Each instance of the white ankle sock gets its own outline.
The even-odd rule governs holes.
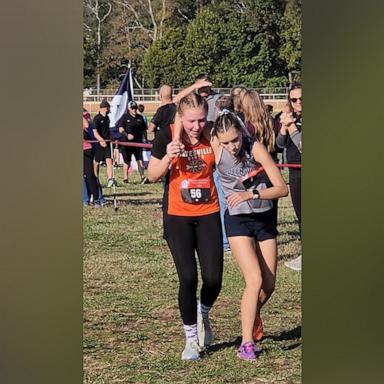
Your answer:
[[[197,342],[198,338],[197,335],[197,324],[187,325],[183,324],[185,325],[183,325],[186,337],[189,340],[193,340]]]
[[[209,315],[209,310],[210,312],[211,307],[209,307],[199,302],[198,305],[198,310],[201,314],[203,318],[207,319]]]

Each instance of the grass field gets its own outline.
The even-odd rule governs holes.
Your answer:
[[[260,345],[264,351],[255,363],[240,361],[236,356],[236,350],[240,342],[240,330],[239,307],[243,284],[239,270],[230,253],[225,254],[223,286],[221,293],[210,314],[216,337],[215,343],[198,362],[184,362],[179,359],[184,345],[184,335],[177,305],[177,276],[169,251],[162,237],[161,203],[162,183],[139,185],[135,171],[128,184],[117,188],[119,210],[115,212],[110,204],[100,209],[84,208],[84,383],[100,384],[131,383],[301,383],[301,274],[286,268],[282,261],[297,256],[301,251],[296,222],[289,197],[282,199],[279,203],[279,260],[276,292],[263,310],[265,336]],[[104,188],[107,200],[112,201],[112,189]],[[106,174],[103,167],[101,173]]]

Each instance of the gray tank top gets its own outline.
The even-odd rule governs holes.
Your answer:
[[[221,157],[216,167],[220,180],[224,194],[226,198],[234,192],[241,192],[246,190],[240,179],[242,176],[246,176],[249,172],[255,169],[257,164],[251,156],[249,156],[242,162],[237,163],[237,159],[224,148],[223,148]],[[250,199],[250,200],[245,201],[232,208],[228,207],[229,214],[232,215],[255,213],[259,213],[267,211],[272,208],[272,200],[254,200]],[[255,188],[259,190],[268,188],[267,187],[265,179],[258,183],[257,177],[255,183],[251,188]]]

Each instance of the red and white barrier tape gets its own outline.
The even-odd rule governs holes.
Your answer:
[[[125,146],[137,147],[151,149],[153,144],[145,143],[129,142],[125,142],[110,140],[105,140],[103,141],[107,142],[120,145]],[[282,168],[290,168],[301,169],[302,165],[300,164],[276,163],[276,166]],[[248,173],[244,178],[245,179],[256,176],[256,175],[264,170],[263,166],[259,168],[254,170]],[[97,140],[84,140],[84,142],[91,143],[99,143],[99,141]]]
[[[248,172],[248,174],[240,178],[242,182],[250,178],[254,177],[265,170],[263,167],[260,167],[252,171]],[[286,168],[301,169],[303,165],[299,164],[294,164],[280,163],[282,164],[276,163],[275,165],[280,168]]]
[[[103,141],[107,143],[109,143],[116,144],[124,146],[139,147],[144,148],[148,148],[148,149],[152,148],[152,144],[146,143],[127,142],[124,142],[112,140],[107,140],[107,139]],[[101,143],[97,140],[84,140],[84,142],[89,143]]]

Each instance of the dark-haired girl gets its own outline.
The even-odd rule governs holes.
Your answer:
[[[211,134],[211,145],[215,155],[216,166],[228,204],[228,208],[225,214],[225,226],[231,249],[245,279],[245,287],[241,302],[242,341],[238,354],[239,358],[246,360],[254,360],[257,355],[257,349],[254,342],[253,331],[255,319],[261,308],[269,298],[274,290],[276,273],[277,253],[276,238],[277,234],[276,223],[272,209],[272,200],[288,195],[288,189],[281,175],[272,158],[263,144],[248,136],[239,119],[233,113],[225,112],[215,121]],[[268,178],[257,177],[246,184],[242,179],[252,170],[262,166]],[[273,186],[267,187],[268,182]]]
[[[302,144],[302,90],[301,85],[296,83],[291,86],[288,95],[288,109],[281,114],[280,119],[281,128],[276,140],[278,146],[285,149],[287,162],[291,164],[301,164]],[[301,168],[289,168],[289,185],[292,203],[298,221],[300,235],[301,233]],[[302,256],[300,255],[294,259],[286,262],[285,265],[296,271],[300,271],[302,266]]]
[[[291,164],[301,164],[302,142],[302,89],[300,84],[293,84],[289,90],[288,99],[288,104],[289,110],[282,113],[280,117],[281,128],[276,140],[278,146],[286,149],[286,154],[287,162]],[[301,231],[301,169],[289,168],[289,183],[292,202],[299,223],[300,233]]]

